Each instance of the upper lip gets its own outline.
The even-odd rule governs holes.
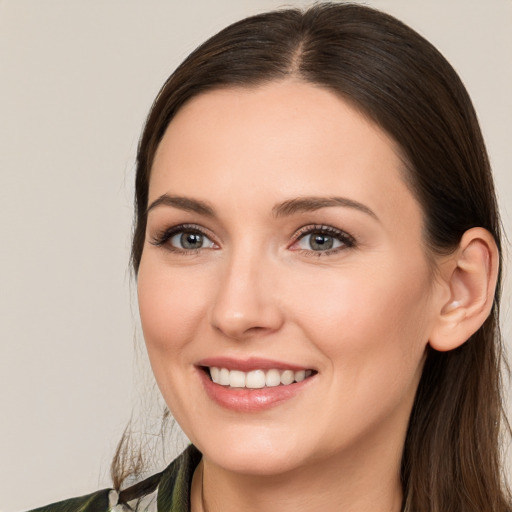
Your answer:
[[[226,368],[230,370],[237,370],[247,372],[260,369],[261,370],[267,370],[274,369],[300,371],[301,370],[311,370],[312,368],[280,361],[267,359],[263,358],[253,357],[246,359],[237,359],[229,357],[211,357],[200,360],[197,364],[197,366],[204,367],[209,367]]]

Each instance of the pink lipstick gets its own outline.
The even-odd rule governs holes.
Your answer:
[[[199,375],[208,396],[219,405],[226,408],[243,412],[258,411],[273,407],[294,397],[310,384],[317,372],[313,369],[284,362],[258,358],[252,358],[245,360],[240,360],[229,358],[208,358],[200,361],[197,366]]]

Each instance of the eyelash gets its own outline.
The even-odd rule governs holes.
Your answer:
[[[356,242],[353,236],[343,231],[331,226],[321,225],[308,225],[301,228],[293,235],[291,244],[289,248],[296,244],[309,235],[317,234],[329,236],[338,241],[341,242],[341,246],[325,250],[319,251],[304,249],[291,249],[300,252],[307,256],[327,256],[356,246]],[[149,242],[156,246],[162,246],[166,245],[166,249],[172,252],[183,254],[197,254],[204,248],[190,249],[185,249],[176,247],[168,243],[174,236],[183,233],[197,234],[201,235],[214,243],[210,234],[199,226],[194,224],[183,224],[171,227],[157,233]]]
[[[181,233],[186,233],[202,235],[204,237],[211,240],[212,236],[203,229],[194,224],[183,224],[174,226],[159,232],[150,240],[150,243],[159,247],[165,245],[167,250],[177,253],[184,254],[197,254],[204,248],[190,249],[185,249],[176,247],[168,243],[172,238],[172,237]]]
[[[324,225],[307,225],[298,230],[293,237],[293,242],[291,247],[307,236],[315,234],[326,235],[341,242],[341,246],[330,249],[319,251],[304,249],[293,249],[295,250],[299,250],[307,256],[313,256],[318,257],[331,255],[347,249],[356,247],[356,242],[355,238],[346,232],[330,226]]]

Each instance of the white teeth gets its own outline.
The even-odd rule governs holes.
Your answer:
[[[244,372],[236,370],[232,370],[229,374],[229,383],[230,387],[234,387],[239,388],[246,387],[246,375]]]
[[[255,370],[247,373],[246,378],[246,387],[255,389],[260,388],[264,388],[266,380],[265,372],[262,370]]]
[[[301,370],[297,371],[287,370],[282,371],[275,369],[265,370],[254,370],[249,372],[245,372],[237,370],[229,370],[225,368],[211,367],[209,369],[211,378],[214,383],[235,388],[242,388],[257,389],[265,387],[275,387],[281,385],[289,385],[295,382],[300,382],[312,375],[312,370]]]
[[[213,367],[211,367],[210,370],[210,374],[213,381],[214,382],[218,383],[219,381],[219,375],[220,371],[219,368]]]
[[[281,382],[280,379],[280,375],[279,371],[275,369],[271,369],[266,372],[266,386],[268,387],[272,387],[279,386]]]
[[[281,384],[286,385],[287,385],[291,384],[294,380],[294,372],[290,370],[285,370],[281,375]]]
[[[306,375],[306,371],[304,370],[299,371],[295,372],[294,376],[294,380],[297,382],[300,382],[304,380]]]
[[[219,378],[218,383],[221,385],[230,385],[230,372],[226,368],[222,368],[219,372]]]

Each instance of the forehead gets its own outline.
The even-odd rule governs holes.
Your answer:
[[[241,199],[241,204],[247,204],[256,198],[261,202],[262,197],[275,201],[306,195],[341,195],[372,204],[375,209],[384,211],[390,206],[420,208],[402,178],[404,167],[397,144],[382,130],[340,97],[324,88],[299,81],[289,80],[252,88],[229,88],[211,91],[194,98],[181,109],[170,124],[157,150],[152,171],[149,194],[150,202],[165,193],[178,193],[206,200],[233,201],[234,191]]]

